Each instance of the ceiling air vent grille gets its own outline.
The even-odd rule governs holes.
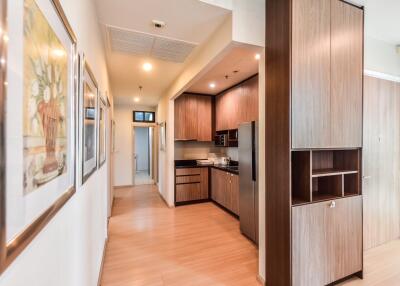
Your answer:
[[[114,27],[107,27],[110,44],[111,49],[116,52],[122,52],[137,55],[141,55],[150,56],[161,60],[173,62],[184,62],[186,59],[196,46],[196,44],[179,40],[159,36],[135,31],[126,30]]]

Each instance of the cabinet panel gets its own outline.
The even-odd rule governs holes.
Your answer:
[[[292,277],[293,285],[299,286],[322,285],[326,285],[329,279],[328,264],[328,250],[326,246],[326,234],[325,230],[326,222],[326,212],[328,208],[327,202],[301,206],[292,208]]]
[[[203,168],[202,167],[200,176],[201,180],[200,182],[201,184],[201,193],[202,199],[208,199],[209,197],[209,169],[207,168]]]
[[[239,101],[242,95],[242,90],[241,86],[238,86],[228,91],[226,95],[225,107],[225,111],[227,119],[228,129],[237,129],[239,124]]]
[[[331,147],[360,147],[362,139],[362,90],[363,68],[363,11],[353,6],[338,0],[331,0],[331,6],[331,75]]]
[[[228,128],[227,115],[225,111],[226,93],[219,95],[216,98],[216,119],[215,117],[216,123],[216,131],[227,130]]]
[[[259,93],[258,90],[258,75],[251,78],[242,84],[242,93],[241,97],[238,102],[239,110],[239,123],[255,121],[259,120],[258,119],[258,97]]]
[[[231,174],[231,191],[232,199],[231,211],[237,215],[241,215],[239,213],[239,176],[237,175]]]
[[[209,96],[197,96],[197,140],[200,141],[212,141],[212,98]]]
[[[362,270],[362,196],[336,200],[336,204],[335,208],[327,208],[328,214],[326,224],[327,241],[326,241],[328,248],[327,254],[328,262],[329,278],[328,283],[336,281]]]
[[[292,249],[293,285],[325,285],[333,282],[358,272],[362,270],[362,196],[348,198],[294,207],[292,209]],[[332,208],[331,202],[336,203]]]
[[[174,100],[174,134],[175,140],[181,140],[185,139],[185,131],[186,129],[184,125],[185,120],[186,98],[184,95],[180,96]]]
[[[308,148],[327,147],[330,143],[330,45],[331,40],[330,35],[330,0],[295,0],[293,4],[292,47],[292,148]]]
[[[190,184],[186,184],[176,185],[176,202],[183,202],[195,200],[198,200],[202,198],[200,183],[192,183]]]
[[[212,191],[211,189],[212,195],[212,199],[222,205],[226,205],[226,199],[225,195],[226,183],[224,184],[225,178],[224,180],[225,174],[225,173],[219,170],[213,168],[211,169]]]
[[[185,120],[183,124],[184,124],[185,128],[185,135],[186,135],[184,139],[189,140],[196,140],[197,138],[197,130],[198,126],[197,121],[197,115],[198,111],[197,106],[197,97],[198,96],[189,94],[184,96],[186,96],[186,101]]]

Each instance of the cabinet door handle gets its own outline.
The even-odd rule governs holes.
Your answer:
[[[331,208],[335,208],[336,206],[336,202],[334,201],[332,201],[329,206]]]
[[[372,177],[370,176],[362,176],[363,179],[370,179]]]

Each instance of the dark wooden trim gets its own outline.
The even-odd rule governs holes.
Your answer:
[[[210,199],[203,199],[199,200],[186,201],[182,202],[175,202],[175,206],[181,206],[194,204],[203,203],[210,202]]]
[[[265,212],[266,242],[266,285],[283,286],[291,285],[291,190],[291,160],[290,156],[291,144],[291,44],[292,0],[267,0],[266,5],[266,61],[265,84],[266,88],[265,101],[266,108],[265,129],[266,146],[265,155],[266,169],[265,173],[266,181]]]
[[[215,97],[220,95],[224,93],[241,85],[247,81],[259,75],[259,73],[257,73],[241,81],[230,87],[225,89],[222,91],[216,94]]]

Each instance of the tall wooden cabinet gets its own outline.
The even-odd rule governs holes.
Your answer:
[[[354,274],[362,277],[363,266],[362,257],[363,234],[362,213],[363,208],[361,175],[362,155],[363,50],[363,9],[340,0],[268,0],[266,4],[266,99],[266,153],[266,232],[266,284],[277,286],[297,285],[318,286],[332,283]]]
[[[357,8],[339,0],[293,0],[292,73],[292,148],[312,148],[361,147],[362,113],[363,44],[363,10]]]
[[[256,75],[236,86],[224,92],[216,97],[216,113],[215,117],[216,131],[230,130],[238,128],[240,123],[254,121],[258,120],[258,75]]]
[[[174,122],[175,126],[175,140],[209,141],[212,141],[212,100],[211,96],[192,94],[183,94],[174,101],[175,118]]]

